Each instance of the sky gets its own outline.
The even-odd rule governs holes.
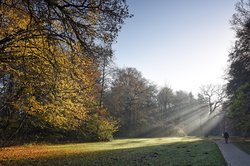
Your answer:
[[[160,87],[167,85],[176,91],[181,90],[197,94],[202,85],[211,84],[221,84],[225,83],[224,79],[226,70],[228,65],[228,55],[233,45],[234,39],[234,33],[231,28],[230,21],[232,15],[235,11],[235,4],[238,0],[127,0],[130,12],[134,17],[127,19],[119,34],[116,42],[113,47],[115,56],[115,63],[120,67],[133,67],[142,73],[144,77]]]

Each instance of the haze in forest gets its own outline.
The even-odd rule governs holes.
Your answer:
[[[82,0],[77,1],[67,0],[60,1],[42,0],[29,0],[23,1],[5,0],[0,3],[0,142],[0,146],[7,146],[18,145],[31,142],[49,142],[53,143],[66,142],[111,141],[115,138],[183,136],[218,136],[228,130],[231,135],[248,136],[250,132],[249,114],[250,84],[249,38],[250,0],[241,0],[237,3],[233,0],[210,1],[190,0],[170,1],[128,0],[104,1]]]

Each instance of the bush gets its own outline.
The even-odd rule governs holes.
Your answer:
[[[89,120],[87,121],[86,126],[86,132],[89,140],[94,141],[109,141],[113,139],[113,133],[117,131],[118,127],[118,125],[117,121],[112,120],[107,118],[102,118],[96,114],[92,116],[91,116]]]

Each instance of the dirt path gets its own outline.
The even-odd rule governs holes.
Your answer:
[[[224,157],[228,164],[228,166],[250,166],[250,155],[242,151],[237,147],[231,143],[226,144],[223,139],[218,141],[215,141],[222,153]]]

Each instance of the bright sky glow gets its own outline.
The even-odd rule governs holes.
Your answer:
[[[237,0],[128,0],[129,8],[134,17],[127,20],[118,37],[117,42],[114,46],[116,61],[119,67],[134,67],[141,71],[143,76],[159,86],[168,85],[175,90],[179,90],[192,91],[195,95],[199,90],[200,86],[206,84],[211,84],[222,83],[225,70],[227,66],[228,54],[234,40],[234,33],[231,29],[229,21],[234,11],[234,5]]]

